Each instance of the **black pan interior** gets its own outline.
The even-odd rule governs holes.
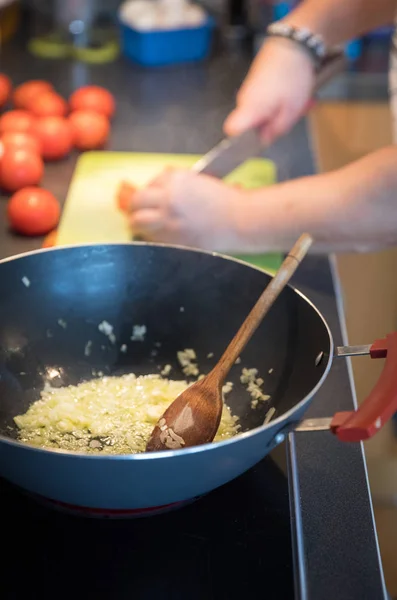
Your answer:
[[[185,379],[175,356],[180,349],[193,348],[197,354],[200,372],[207,373],[219,357],[269,280],[269,276],[257,270],[228,259],[194,251],[151,245],[131,244],[66,248],[37,253],[0,263],[0,434],[15,437],[13,417],[25,411],[31,402],[38,399],[45,382],[49,380],[54,385],[75,384],[101,373],[112,374],[131,372],[138,374],[156,373],[167,364],[173,365],[172,379]],[[228,379],[235,385],[227,400],[234,413],[239,415],[243,431],[261,425],[270,405],[276,407],[278,416],[291,408],[311,391],[323,374],[327,361],[316,367],[315,360],[320,351],[330,352],[330,339],[326,326],[311,305],[291,288],[284,291],[243,353],[241,364],[235,366]],[[251,398],[239,381],[242,367],[257,368],[265,382],[264,391],[271,395],[271,401],[251,410]],[[114,327],[116,343],[112,343],[97,327],[104,319]],[[130,341],[133,325],[146,325],[147,331],[144,341]],[[84,355],[88,340],[92,342],[90,356]],[[120,351],[124,343],[128,347],[126,352]]]

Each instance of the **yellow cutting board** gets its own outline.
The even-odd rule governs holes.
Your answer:
[[[116,195],[120,182],[124,180],[138,187],[144,186],[156,176],[167,166],[190,168],[200,156],[192,155],[115,152],[99,151],[101,152],[86,152],[79,157],[71,183],[58,230],[57,246],[93,243],[114,243],[132,241],[131,235],[125,215],[117,208]],[[247,188],[255,188],[271,184],[276,181],[276,169],[274,163],[265,159],[251,159],[239,167],[225,178],[227,182],[240,184]],[[271,271],[276,270],[283,259],[278,253],[269,255],[239,255],[241,259]]]

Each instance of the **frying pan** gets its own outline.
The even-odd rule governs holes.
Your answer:
[[[37,251],[0,262],[0,408],[0,475],[24,490],[59,505],[113,513],[146,514],[196,498],[233,479],[257,463],[279,443],[289,431],[298,426],[315,428],[317,423],[303,421],[304,414],[331,367],[334,351],[331,333],[323,317],[308,299],[291,287],[284,290],[229,376],[235,385],[227,400],[232,412],[240,417],[242,433],[230,440],[181,450],[133,455],[87,455],[57,450],[40,449],[18,441],[13,417],[22,413],[38,398],[46,382],[54,386],[75,384],[93,377],[100,371],[112,375],[133,372],[138,375],[158,372],[165,363],[173,365],[173,378],[185,379],[177,363],[177,351],[192,347],[196,351],[201,373],[210,370],[267,284],[271,276],[242,262],[211,253],[158,244],[132,243],[126,244],[78,246]],[[377,419],[389,417],[396,408],[396,396],[391,385],[388,389],[392,400],[383,413],[379,414],[379,397],[386,404],[385,393],[375,396],[376,416],[371,413],[338,416],[332,427],[343,439],[350,438],[343,424],[355,418],[364,435],[371,435],[382,423]],[[240,382],[241,367],[256,368],[265,380],[264,391],[272,396],[270,402],[251,409],[251,398]],[[132,326],[145,323],[147,331],[144,341],[130,342]],[[117,340],[114,344],[99,331],[98,325],[105,320],[112,324]],[[385,372],[389,373],[396,343],[392,335],[388,343]],[[277,410],[269,424],[262,424],[271,405]],[[93,342],[91,354],[86,356],[84,350],[89,339]],[[358,440],[357,428],[352,427],[353,438]],[[127,353],[120,350],[122,344],[127,344]]]

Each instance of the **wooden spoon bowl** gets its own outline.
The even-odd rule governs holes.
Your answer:
[[[304,233],[294,245],[277,272],[265,289],[218,362],[208,375],[193,384],[176,398],[164,413],[156,425],[146,446],[146,451],[173,450],[212,442],[217,432],[222,415],[223,405],[222,387],[230,370],[277,298],[288,283],[311,246],[313,241],[310,235]]]

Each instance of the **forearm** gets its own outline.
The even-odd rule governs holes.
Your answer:
[[[282,21],[298,27],[305,27],[314,32],[322,35],[328,45],[340,44],[380,26],[389,24],[393,22],[397,6],[397,0],[305,0]]]
[[[351,252],[370,251],[397,244],[397,147],[389,147],[378,151],[342,169],[333,172],[295,180],[249,192],[238,216],[239,250],[247,252],[286,250],[302,232],[306,231],[312,234],[315,239],[315,248],[318,252],[341,251]]]

